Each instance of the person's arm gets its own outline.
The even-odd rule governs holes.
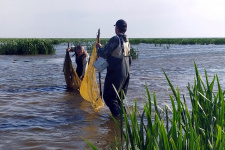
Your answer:
[[[88,56],[84,58],[82,62],[83,66],[83,72],[82,70],[81,80],[83,78],[86,72],[88,66],[89,56]]]
[[[97,55],[98,53],[98,56],[102,57],[106,59],[107,59],[108,56],[111,55],[114,50],[118,47],[119,43],[119,38],[117,36],[113,36],[109,41],[105,47],[103,48],[98,48]]]
[[[75,52],[76,47],[70,47],[72,48],[67,48],[67,51],[70,52]]]

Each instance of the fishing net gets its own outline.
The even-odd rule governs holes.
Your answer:
[[[64,62],[64,68],[63,70],[67,86],[67,88],[72,88],[70,89],[78,90],[80,88],[81,82],[81,81],[76,72],[73,66],[70,56],[68,51],[66,51],[66,54]]]
[[[95,69],[93,65],[96,60],[97,56],[97,50],[95,45],[94,47],[91,56],[89,64],[83,80],[80,87],[80,93],[83,98],[88,101],[91,102],[93,108],[95,112],[99,111],[104,105],[104,104],[100,95],[100,94],[96,78],[96,74]],[[97,41],[97,39],[95,44],[96,46]]]

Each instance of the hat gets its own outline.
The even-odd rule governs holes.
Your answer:
[[[114,26],[119,27],[117,28],[121,31],[119,32],[126,32],[127,26],[126,20],[125,22],[123,19],[119,19],[121,20],[118,20]]]

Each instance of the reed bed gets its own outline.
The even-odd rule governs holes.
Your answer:
[[[0,39],[0,55],[27,55],[46,54],[54,54],[55,52],[54,45],[56,45],[64,43],[71,43],[74,45],[82,45],[86,46],[88,52],[91,53],[93,49],[95,42],[96,39],[86,39],[78,38],[80,39],[64,38],[66,39],[61,38],[57,39],[58,38],[50,39],[16,39],[10,38],[8,39]],[[138,53],[132,46],[131,49],[131,55],[133,59],[136,59],[138,57]],[[101,43],[104,47],[107,43],[109,39],[101,39]]]
[[[189,44],[191,45],[195,44],[206,45],[210,44],[221,45],[225,44],[225,38],[129,38],[130,43],[133,45],[140,44],[140,43],[153,44],[158,44],[156,45],[165,44],[176,44],[185,45]],[[81,44],[84,43],[91,42],[95,42],[96,39],[94,38],[52,38],[54,39],[49,39],[47,40],[52,40],[53,44],[58,44],[66,42],[77,43]],[[109,39],[110,38],[101,38],[101,42],[102,44],[106,44]]]
[[[169,149],[178,150],[191,150],[195,149],[200,150],[216,150],[225,149],[224,116],[225,107],[224,102],[224,92],[221,88],[218,77],[216,74],[210,83],[208,79],[207,73],[205,70],[205,81],[203,81],[198,71],[196,64],[195,65],[195,77],[193,85],[188,84],[187,86],[191,103],[191,108],[188,108],[185,97],[180,95],[179,87],[175,89],[163,69],[163,71],[173,94],[170,95],[171,102],[170,106],[166,104],[164,110],[157,105],[157,101],[154,91],[152,98],[146,85],[146,100],[144,104],[144,110],[141,114],[137,109],[137,103],[136,101],[133,110],[128,109],[126,114],[124,109],[122,110],[120,120],[113,118],[118,128],[120,128],[120,133],[116,133],[114,145],[111,145],[111,149],[119,149],[134,150],[138,149],[143,150],[171,150]],[[90,146],[94,149],[98,149],[94,145],[87,141]],[[214,85],[215,83],[217,92],[213,92]]]
[[[12,55],[13,54],[25,55],[44,54],[53,54],[55,53],[54,46],[63,43],[73,43],[73,45],[82,45],[87,46],[87,50],[88,50],[90,54],[92,50],[96,39],[94,38],[54,38],[44,39],[46,38],[40,39],[6,39],[2,38],[1,40],[0,38],[0,54]],[[131,45],[134,45],[142,43],[151,44],[155,44],[155,46],[160,46],[163,44],[167,44],[167,50],[170,46],[170,44],[181,44],[179,45],[195,44],[206,45],[211,44],[220,45],[225,44],[225,38],[129,38]],[[131,46],[131,55],[134,60],[138,57],[138,51]],[[109,39],[107,38],[103,38],[102,37],[101,42],[103,46],[107,43]]]
[[[0,54],[9,55],[14,55],[12,54],[21,55],[28,55],[45,54],[54,54],[55,52],[55,50],[51,40],[41,39],[4,39],[0,40]]]
[[[158,45],[165,44],[172,44],[187,45],[187,44],[194,45],[192,44],[206,45],[213,44],[217,45],[221,45],[225,44],[225,38],[131,38],[129,39],[131,44],[141,44],[139,43],[154,44]]]
[[[194,45],[192,44],[206,45],[210,44],[221,45],[225,44],[225,38],[129,38],[130,43],[133,45],[140,44],[140,43],[153,44],[159,45],[162,44],[172,44],[187,45],[187,44]],[[58,38],[60,39],[52,39],[54,42],[54,44],[58,44],[66,42],[79,43],[95,42],[96,39],[94,38],[83,38],[85,39],[79,38],[66,38],[62,39]],[[101,41],[102,44],[106,44],[109,39],[110,38],[102,38]]]

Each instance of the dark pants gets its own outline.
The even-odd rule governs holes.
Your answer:
[[[121,103],[120,99],[122,91],[122,89],[124,94],[123,97],[124,100],[124,95],[126,95],[128,88],[130,76],[128,74],[128,76],[125,81],[124,83],[118,85],[114,85],[119,95],[119,97],[117,95],[114,88],[113,87],[113,86],[109,88],[104,88],[104,90],[103,97],[106,104],[109,108],[113,116],[119,116],[121,111]]]

